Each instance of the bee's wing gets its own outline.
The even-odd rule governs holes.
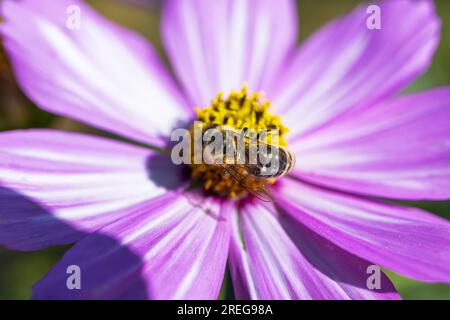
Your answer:
[[[223,175],[228,174],[251,194],[258,198],[260,200],[266,202],[274,202],[274,198],[271,192],[263,185],[256,188],[252,186],[248,181],[246,177],[241,174],[236,168],[236,166],[229,166],[223,165],[222,167],[224,168]]]
[[[279,149],[279,150],[283,150],[289,160],[288,163],[289,169],[284,172],[283,175],[290,173],[295,166],[296,164],[296,159],[294,155],[287,149],[279,146],[275,146],[275,147]],[[250,146],[257,144],[260,145],[258,146],[264,145],[267,147],[274,147],[274,146],[265,142],[260,140],[254,141],[256,140],[251,140],[248,136],[244,136],[243,138],[244,142]],[[235,131],[229,130],[230,131],[237,135],[239,134]]]

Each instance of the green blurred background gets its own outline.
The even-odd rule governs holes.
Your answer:
[[[92,129],[71,120],[52,115],[40,110],[24,97],[15,83],[3,51],[0,50],[0,130],[5,130],[31,128],[55,128],[59,129],[89,132],[97,132]],[[24,253],[8,251],[0,248],[0,299],[29,299],[31,291],[31,286],[44,275],[70,246],[50,249],[38,252]],[[137,31],[146,36],[164,55],[159,34],[160,11],[157,4],[158,0],[93,0],[88,1],[105,15],[121,24]],[[450,0],[436,0],[437,10],[443,22],[443,27],[440,47],[435,56],[432,66],[427,73],[410,86],[407,91],[416,91],[441,85],[450,84]],[[304,40],[322,25],[333,18],[346,13],[356,5],[365,1],[351,0],[300,0],[298,6],[298,10],[300,17],[300,41]],[[450,285],[421,283],[401,277],[388,271],[389,276],[404,299],[450,299]],[[406,204],[423,208],[432,212],[450,219],[450,202],[410,202]],[[221,298],[227,298],[232,296],[230,283],[226,283],[223,287]]]

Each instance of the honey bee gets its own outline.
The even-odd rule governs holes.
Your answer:
[[[245,127],[240,134],[232,129],[225,127],[221,128],[217,127],[215,129],[219,130],[226,136],[233,136],[238,137],[238,140],[225,138],[221,152],[215,154],[213,158],[208,160],[214,165],[222,167],[222,174],[224,177],[229,176],[233,179],[252,195],[265,202],[273,202],[274,198],[268,187],[273,179],[284,176],[291,172],[295,164],[295,157],[284,147],[266,143],[258,139],[252,139],[248,137],[249,129]],[[238,152],[238,144],[242,142],[243,152]],[[234,150],[230,159],[228,150]]]

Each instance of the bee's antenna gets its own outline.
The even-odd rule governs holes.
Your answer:
[[[243,129],[240,136],[240,139],[242,142],[247,135],[249,131],[249,128],[246,127],[244,128]]]

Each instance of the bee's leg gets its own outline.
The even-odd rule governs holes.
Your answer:
[[[225,168],[221,173],[222,177],[226,177],[229,173],[230,168],[229,170],[229,168]]]

